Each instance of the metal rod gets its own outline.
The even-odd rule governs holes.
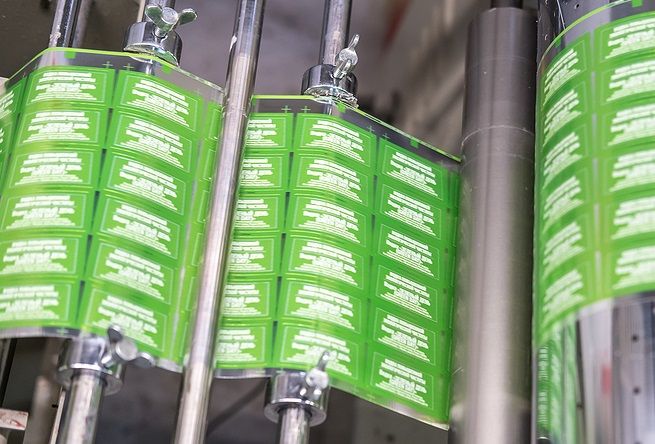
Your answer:
[[[287,407],[280,411],[277,432],[277,444],[305,444],[309,443],[310,427],[309,423],[310,419],[310,414],[305,408],[299,407]]]
[[[223,128],[213,188],[198,298],[188,359],[184,370],[174,442],[178,444],[198,444],[204,439],[211,384],[213,379],[215,346],[219,305],[229,254],[232,219],[241,164],[243,145],[252,95],[254,87],[261,37],[265,0],[240,0],[231,47],[226,84],[226,104],[223,117]]]
[[[471,24],[467,56],[466,91],[463,129],[459,237],[456,373],[457,377],[451,414],[454,443],[463,444],[530,443],[530,415],[531,397],[530,370],[531,350],[533,195],[534,165],[534,118],[536,63],[536,18],[525,10],[513,8],[496,8],[485,11]]]
[[[351,0],[325,0],[325,4],[319,61],[319,64],[324,64],[335,65],[338,53],[347,46],[348,42],[351,12],[352,6]]]
[[[49,47],[69,47],[73,46],[76,33],[75,31],[81,4],[83,0],[58,0],[56,7],[51,34],[50,33]]]
[[[523,0],[492,0],[491,3],[491,8],[510,7],[518,8],[522,8],[523,4]]]
[[[104,391],[106,385],[104,380],[97,372],[81,370],[72,378],[66,401],[65,411],[69,413],[63,416],[56,443],[63,444],[90,444],[94,442],[98,421],[98,414]]]
[[[71,47],[79,47],[83,46],[83,41],[86,33],[89,15],[94,0],[81,0],[76,22],[74,29],[74,35]]]

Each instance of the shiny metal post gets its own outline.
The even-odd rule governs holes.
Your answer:
[[[63,444],[85,444],[94,442],[97,426],[100,405],[107,383],[96,372],[81,370],[73,379],[67,393],[64,410],[69,413],[64,415],[59,430],[57,442]]]
[[[337,57],[340,51],[347,46],[349,34],[350,23],[352,4],[351,0],[325,0],[321,44],[319,59],[319,64],[324,64],[335,65]]]
[[[277,432],[277,444],[307,444],[309,441],[310,426],[309,425],[310,417],[310,412],[304,408],[296,407],[289,407],[280,411]]]
[[[530,442],[531,379],[530,372],[531,348],[533,198],[534,166],[534,117],[536,62],[536,26],[534,16],[527,11],[512,7],[501,7],[484,11],[472,24],[469,35],[464,118],[459,234],[457,325],[455,390],[451,413],[453,442],[467,444],[480,443],[497,444]]]
[[[357,79],[352,72],[358,60],[355,48],[359,40],[359,36],[355,35],[352,40],[348,43],[352,4],[351,0],[325,0],[322,34],[319,58],[319,63],[306,71],[303,76],[301,93],[310,95],[335,98],[351,105],[356,106]]]
[[[76,39],[79,44],[80,36],[76,37],[76,29],[78,21],[85,22],[85,20],[79,20],[79,15],[82,4],[85,0],[58,0],[56,6],[52,29],[50,34],[49,47],[72,47]]]
[[[213,375],[218,313],[229,253],[233,211],[235,202],[245,134],[255,80],[261,37],[265,0],[240,0],[233,35],[227,76],[223,127],[208,219],[208,225],[198,298],[189,351],[183,375],[174,443],[179,444],[197,444],[204,441],[210,392]]]

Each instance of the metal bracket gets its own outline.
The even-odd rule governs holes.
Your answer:
[[[327,419],[327,411],[329,380],[326,369],[331,354],[326,350],[321,356],[316,366],[306,372],[300,371],[283,371],[272,377],[267,389],[265,411],[265,416],[273,422],[278,423],[280,412],[289,407],[303,408],[310,413],[309,427],[313,427],[322,423]]]
[[[154,55],[170,63],[178,65],[181,56],[182,46],[182,41],[175,29],[185,24],[195,21],[198,17],[196,12],[192,9],[185,9],[178,13],[173,8],[156,5],[146,5],[145,10],[146,21],[134,23],[127,31],[124,47],[124,51]]]
[[[352,39],[349,45],[340,51],[335,61],[335,65],[325,64],[320,64],[313,67],[306,71],[303,77],[302,88],[302,94],[312,95],[316,97],[330,97],[335,98],[353,106],[357,106],[357,100],[356,96],[357,88],[357,81],[356,77],[352,72],[359,61],[355,49],[359,41],[359,35],[356,34]]]
[[[57,381],[63,386],[68,389],[75,373],[79,371],[88,371],[98,374],[106,383],[105,393],[109,395],[120,391],[126,364],[132,364],[145,368],[155,365],[153,357],[146,353],[140,352],[133,340],[124,336],[118,327],[110,326],[107,331],[107,337],[91,335],[67,341],[61,354],[57,372]]]

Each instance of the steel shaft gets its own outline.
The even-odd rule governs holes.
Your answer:
[[[346,47],[348,43],[350,21],[352,5],[351,0],[325,0],[325,6],[319,60],[319,64],[335,65],[336,58],[340,51]]]
[[[226,104],[223,117],[223,128],[214,180],[199,293],[188,358],[183,376],[176,430],[174,442],[178,444],[195,444],[203,442],[204,438],[210,391],[214,369],[214,359],[218,312],[229,254],[232,219],[241,164],[244,139],[255,80],[261,37],[265,0],[240,0],[231,48],[226,85]]]
[[[84,0],[58,0],[56,6],[55,14],[49,42],[49,47],[70,47],[74,46],[74,41],[76,37],[76,29],[81,6]],[[80,39],[78,34],[78,44]],[[80,20],[80,22],[85,21],[86,20]]]
[[[307,444],[309,441],[310,427],[310,414],[305,408],[299,407],[287,407],[280,411],[279,416],[277,434],[277,444]]]
[[[456,364],[456,384],[452,412],[454,442],[469,444],[484,442],[488,444],[525,443],[530,441],[531,376],[530,372],[531,342],[533,199],[534,163],[534,118],[536,59],[535,19],[529,12],[515,8],[495,8],[482,13],[470,27],[466,80],[461,197],[460,202],[458,288]]]
[[[63,416],[57,439],[57,444],[90,444],[94,442],[98,421],[100,407],[105,387],[105,383],[103,379],[97,372],[80,370],[72,379],[67,393],[65,410],[68,414]]]

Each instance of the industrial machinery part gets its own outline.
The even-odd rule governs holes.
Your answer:
[[[347,46],[352,5],[350,0],[326,0],[325,5],[322,38],[319,60],[319,64],[314,66],[305,72],[302,83],[302,93],[319,97],[332,97],[354,106],[356,106],[357,79],[352,72],[357,63],[358,59],[355,49],[359,41],[359,35],[355,35]]]
[[[457,341],[455,356],[455,393],[451,411],[453,437],[456,443],[524,443],[529,441],[531,392],[530,383],[533,200],[534,150],[534,87],[536,49],[534,17],[528,11],[512,7],[498,7],[483,12],[471,25],[467,61],[461,180],[458,264]]]
[[[217,323],[220,298],[224,286],[230,247],[231,230],[244,142],[256,74],[262,30],[265,0],[240,0],[232,39],[226,85],[226,105],[224,109],[223,127],[210,201],[207,234],[197,302],[193,324],[188,358],[184,370],[174,443],[179,444],[195,444],[202,441],[205,435],[206,419],[214,367],[215,346],[218,327]]]
[[[178,13],[173,7],[175,1],[152,1],[145,5],[144,12],[144,20],[133,24],[127,31],[124,47],[125,51],[150,54],[175,65],[179,65],[182,48],[182,41],[175,29],[187,23],[197,20],[197,14],[193,9],[187,8]]]
[[[652,121],[649,116],[655,96],[652,86],[653,40],[655,1],[628,1],[586,0],[562,2],[539,1],[539,97],[537,106],[540,132],[537,148],[538,214],[535,238],[543,247],[535,252],[543,265],[535,274],[535,352],[534,441],[541,443],[646,443],[655,440],[655,386],[652,381],[655,370],[655,283],[652,277],[652,226],[648,221],[653,198]],[[578,203],[557,217],[544,204],[573,182],[577,185],[565,199]],[[571,245],[557,250],[562,263],[549,267],[558,237]],[[567,236],[557,235],[569,230]]]
[[[126,365],[131,363],[144,368],[152,366],[154,361],[150,355],[140,352],[132,339],[124,337],[118,327],[108,327],[107,338],[92,335],[79,337],[68,341],[62,354],[57,372],[57,380],[67,391],[64,413],[56,442],[64,444],[88,444],[94,441],[100,405],[103,395],[115,393],[120,390]]]
[[[306,444],[309,440],[309,429],[324,422],[327,417],[327,410],[329,379],[326,370],[330,355],[326,350],[321,356],[316,366],[306,372],[280,372],[272,377],[267,390],[265,412],[267,418],[278,424],[277,443],[282,444]]]

